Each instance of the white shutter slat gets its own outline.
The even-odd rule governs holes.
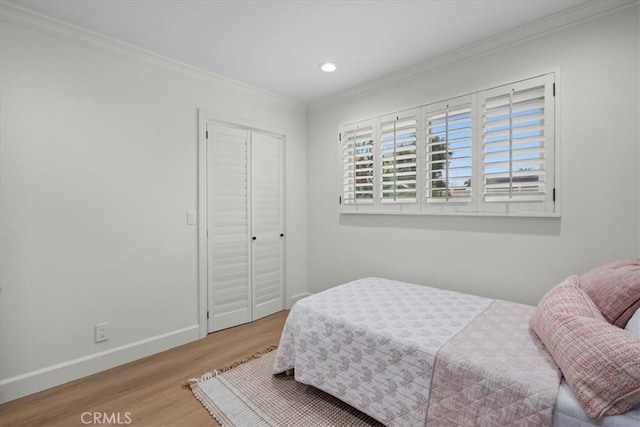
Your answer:
[[[539,134],[546,128],[543,122],[539,120],[534,124],[524,125],[520,125],[521,121],[514,120],[512,130],[513,139],[516,139],[520,137],[526,137],[533,133]]]
[[[508,114],[510,101],[509,94],[501,94],[503,95],[496,96],[486,99],[484,109],[492,114],[496,115],[504,113],[504,114]]]
[[[507,170],[506,175],[509,175],[508,169],[511,167],[511,172],[514,174],[522,172],[519,168],[528,167],[540,167],[544,166],[545,162],[544,158],[539,157],[537,158],[516,159],[501,161],[485,162],[485,171],[488,173],[495,170]]]
[[[485,133],[497,133],[509,127],[510,121],[510,117],[504,118],[505,115],[508,116],[508,110],[503,114],[499,115],[494,115],[486,114],[486,119]]]
[[[216,297],[224,297],[233,296],[238,297],[237,300],[240,300],[240,296],[246,300],[246,294],[248,293],[248,289],[246,285],[247,275],[235,278],[232,274],[227,274],[224,278],[226,279],[224,285],[225,286],[220,286],[216,293]],[[216,304],[218,301],[216,299]]]
[[[220,290],[218,294],[220,298],[224,298],[230,300],[236,299],[237,302],[247,291],[246,287],[242,287],[242,281],[238,280],[235,284],[227,289]]]
[[[216,304],[218,307],[217,311],[221,311],[231,313],[240,312],[244,310],[247,303],[241,298],[233,299],[235,298],[228,298],[216,296],[217,300],[216,299]],[[232,324],[228,326],[233,326]]]
[[[544,151],[544,143],[545,139],[544,135],[536,135],[534,136],[527,136],[515,139],[513,139],[511,147],[514,150],[529,148],[538,148],[542,151]],[[507,137],[498,141],[488,141],[484,143],[484,151],[489,154],[501,148],[509,151],[510,146],[507,132]]]
[[[523,89],[517,90],[512,91],[512,103],[515,105],[527,104],[533,101],[539,101],[544,100],[545,93],[544,92],[544,85],[543,84]],[[544,104],[542,102],[541,106]]]

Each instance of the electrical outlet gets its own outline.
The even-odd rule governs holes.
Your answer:
[[[110,323],[106,322],[105,323],[97,324],[95,327],[95,340],[96,342],[100,342],[105,341],[109,339],[109,324]]]

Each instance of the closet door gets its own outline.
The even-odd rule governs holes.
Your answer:
[[[252,132],[251,154],[252,172],[252,221],[253,231],[252,235],[253,283],[253,321],[279,311],[283,310],[283,256],[284,246],[283,195],[283,140],[273,136]]]
[[[211,332],[252,321],[251,306],[251,224],[248,214],[251,208],[250,197],[250,135],[249,131],[216,125],[208,125],[207,153],[208,253],[208,291],[209,331]]]

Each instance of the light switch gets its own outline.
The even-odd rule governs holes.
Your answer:
[[[195,225],[196,223],[196,212],[194,211],[187,211],[187,224],[190,225]]]

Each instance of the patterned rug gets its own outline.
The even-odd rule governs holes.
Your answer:
[[[292,376],[280,375],[272,375],[276,349],[272,347],[230,367],[208,373],[197,379],[189,380],[189,385],[194,395],[217,421],[224,427],[298,426],[383,426],[380,423],[328,394],[309,386],[296,382]]]

